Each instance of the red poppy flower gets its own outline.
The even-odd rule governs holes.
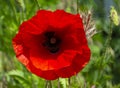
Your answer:
[[[90,50],[87,44],[87,42],[84,30],[83,28],[82,19],[81,19],[79,14],[74,15],[66,12],[62,10],[57,10],[53,12],[44,10],[41,10],[37,12],[37,14],[27,21],[23,22],[20,26],[18,34],[13,38],[13,44],[14,50],[19,61],[26,66],[27,69],[31,72],[39,76],[48,80],[53,80],[58,78],[61,77],[65,78],[70,77],[78,73],[81,69],[85,67],[85,65],[89,62],[90,56]]]

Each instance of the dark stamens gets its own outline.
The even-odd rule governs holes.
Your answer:
[[[55,53],[59,51],[59,46],[61,41],[60,40],[56,35],[55,37],[55,32],[46,32],[45,35],[46,39],[44,43],[43,44],[44,48],[45,46],[47,50],[48,49],[51,53]]]
[[[45,35],[47,38],[50,38],[54,36],[55,32],[46,32]]]

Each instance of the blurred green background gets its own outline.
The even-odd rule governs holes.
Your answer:
[[[112,28],[112,34],[111,36],[112,38],[108,47],[105,45],[109,35],[110,31],[110,21],[109,17],[110,7],[114,6],[119,15],[120,13],[120,0],[78,0],[78,7],[81,13],[84,13],[90,10],[92,10],[92,19],[94,22],[96,28],[97,34],[88,39],[89,45],[91,49],[92,54],[90,62],[77,76],[73,76],[71,79],[71,88],[120,88],[120,37],[120,25],[117,26],[113,25]],[[38,5],[39,2],[40,9],[52,10],[53,11],[57,9],[63,9],[68,12],[73,13],[77,13],[77,0],[38,0],[38,3],[34,0],[0,0],[0,88],[44,88],[45,82],[45,80],[34,75],[28,72],[22,64],[16,59],[15,54],[12,47],[12,38],[14,37],[18,30],[19,25],[25,20],[26,20],[32,17],[36,12],[39,8]],[[69,79],[60,79],[60,84],[61,88],[68,88],[68,85],[67,80]],[[56,80],[52,82],[53,86],[53,88],[58,88],[57,85],[57,80]]]

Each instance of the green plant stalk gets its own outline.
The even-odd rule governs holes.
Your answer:
[[[40,6],[39,2],[37,1],[39,0],[35,0],[35,2],[38,7],[38,9],[41,9]]]
[[[52,84],[51,81],[47,80],[46,79],[45,88],[52,88]]]
[[[47,81],[49,82],[48,88],[52,88],[52,85],[51,81]]]
[[[45,88],[47,88],[48,84],[48,83],[47,79],[45,83]]]
[[[77,13],[79,13],[79,0],[77,0]]]
[[[58,77],[58,88],[60,88],[60,81]]]
[[[105,57],[107,50],[108,47],[109,49],[111,38],[112,40],[112,26],[113,28],[112,23],[110,20],[110,28],[107,40],[105,46],[105,50],[104,57]],[[104,58],[103,57],[103,59],[104,59]]]
[[[71,78],[68,78],[68,88],[71,88]]]
[[[104,50],[102,54],[102,58],[101,56],[102,59],[100,65],[100,67],[102,67],[102,63],[105,59],[107,54],[107,50],[110,46],[110,42],[112,38],[112,33],[113,29],[112,31],[113,25],[113,24],[111,20],[110,20],[109,33],[105,44],[103,50]]]

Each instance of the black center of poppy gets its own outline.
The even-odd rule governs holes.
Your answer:
[[[60,38],[57,37],[57,35],[55,35],[55,32],[47,32],[44,34],[45,38],[45,42],[43,42],[43,46],[47,48],[51,53],[55,53],[59,51],[59,46],[61,42]]]

